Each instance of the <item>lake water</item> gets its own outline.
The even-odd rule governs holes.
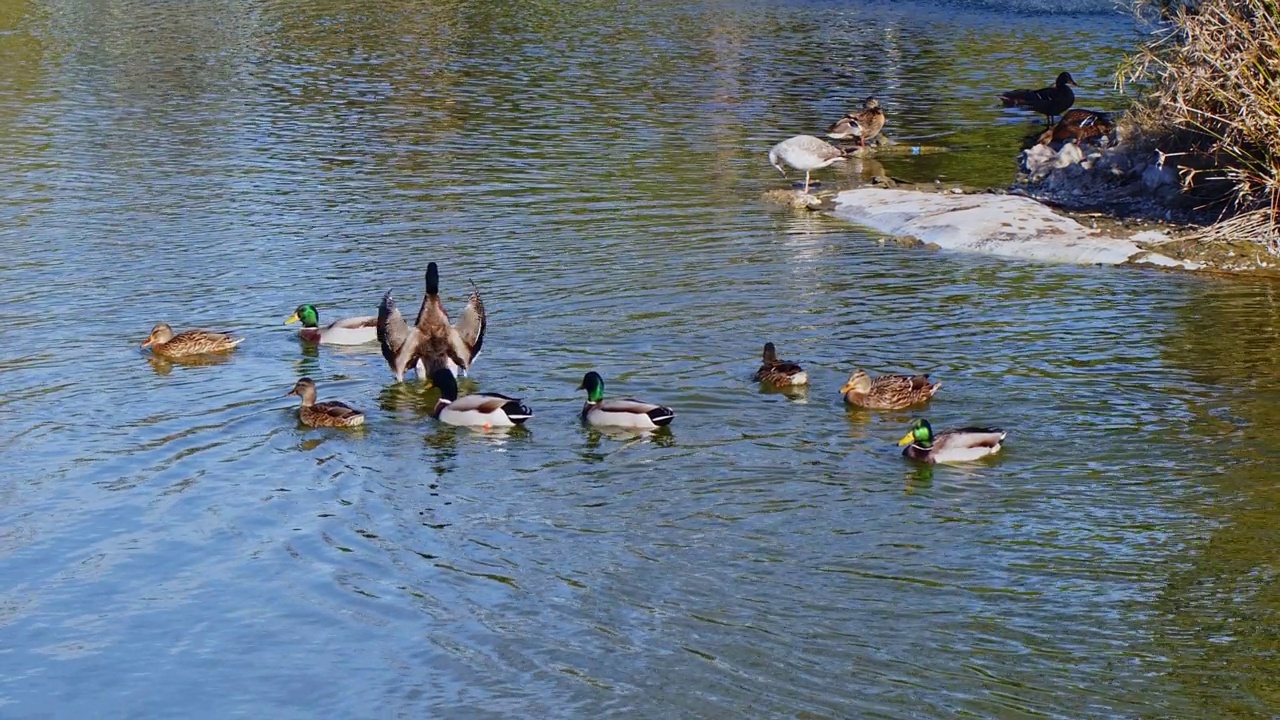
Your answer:
[[[0,0],[0,716],[5,718],[314,717],[1269,717],[1280,707],[1277,560],[1280,299],[1273,284],[1136,270],[1047,266],[900,248],[828,217],[780,210],[758,197],[786,183],[764,159],[772,142],[820,129],[868,93],[881,99],[895,140],[948,147],[951,153],[882,159],[893,177],[1005,185],[1036,118],[995,108],[999,90],[1045,84],[1065,68],[1081,83],[1079,107],[1120,108],[1109,77],[1140,31],[1105,1],[1066,15],[1034,3],[500,3],[235,0],[201,3]],[[489,435],[437,425],[428,415],[436,396],[414,381],[395,387],[376,348],[307,348],[282,321],[300,302],[318,303],[322,320],[371,312],[388,288],[412,311],[428,261],[440,262],[446,307],[458,313],[473,279],[492,313],[489,338],[465,390],[521,395],[537,412],[524,431]],[[916,413],[846,411],[837,390],[853,368],[930,372],[945,385],[924,413],[937,425],[1000,424],[1011,434],[998,459],[957,468],[907,464],[894,444]],[[608,395],[636,395],[677,409],[671,432],[632,440],[581,428],[577,384],[588,368],[605,375]],[[137,347],[155,322],[233,330],[248,340],[223,363],[198,365],[158,362]],[[286,392],[301,375],[369,414],[362,432],[303,429]],[[813,386],[799,398],[761,393],[749,380],[766,339],[809,369]],[[816,173],[827,188],[847,183],[854,168]]]

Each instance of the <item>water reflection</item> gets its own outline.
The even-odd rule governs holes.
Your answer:
[[[428,418],[433,414],[440,395],[438,389],[428,388],[424,381],[408,379],[404,382],[386,385],[378,394],[378,406],[386,412],[401,414],[407,413],[422,418]]]
[[[155,355],[147,353],[145,356],[153,371],[159,376],[164,376],[169,374],[175,366],[187,368],[201,368],[228,364],[233,360],[232,356],[227,354],[217,355],[200,355],[171,357]]]
[[[871,184],[875,178],[887,177],[887,172],[883,163],[876,159],[868,157],[851,157],[837,166],[843,176],[844,185],[855,186],[865,184]]]
[[[610,452],[619,452],[644,443],[652,443],[662,447],[670,447],[674,445],[675,435],[670,425],[654,429],[629,428],[625,427],[583,425],[583,432],[586,437],[585,447],[592,449],[608,448],[611,443],[621,443],[620,447],[614,446]]]
[[[799,403],[803,403],[808,401],[809,391],[809,385],[777,387],[768,384],[760,383],[757,391],[762,395],[779,395],[785,397],[787,400]]]
[[[757,198],[783,183],[763,157],[778,138],[820,130],[867,93],[884,103],[891,138],[948,152],[875,154],[824,174],[827,191],[878,177],[1003,185],[1036,118],[1003,116],[992,95],[1062,65],[1082,82],[1082,106],[1115,108],[1107,79],[1135,29],[1124,15],[1035,16],[998,10],[1008,3],[758,3],[680,4],[391,2],[370,8],[327,0],[222,4],[37,4],[2,0],[0,121],[10,153],[0,168],[0,338],[2,499],[0,637],[13,668],[0,682],[7,714],[79,717],[100,713],[104,686],[121,715],[155,716],[197,706],[232,714],[367,716],[370,706],[410,717],[446,707],[461,715],[596,715],[618,707],[645,716],[885,717],[954,715],[1209,715],[1222,706],[1246,715],[1271,702],[1269,563],[1277,308],[1272,287],[1127,271],[1025,265],[904,250],[815,213],[767,210]],[[431,257],[483,286],[492,323],[483,358],[461,392],[502,391],[525,398],[537,413],[524,430],[479,434],[430,419],[438,395],[416,378],[394,385],[377,350],[302,345],[278,320],[305,293],[342,308],[373,308],[386,287],[417,287]],[[933,370],[947,385],[926,409],[940,426],[997,421],[1017,429],[998,461],[967,468],[912,467],[894,444],[914,414],[845,410],[836,391],[854,364],[880,371]],[[669,431],[619,435],[580,426],[574,384],[589,367],[681,413]],[[150,356],[151,374],[121,342],[158,317],[250,330],[238,353],[187,369]],[[370,413],[361,433],[303,430],[278,395],[304,375]],[[758,391],[750,379],[767,338],[805,365],[813,385],[795,401]]]
[[[432,471],[438,478],[456,469],[458,458],[458,450],[459,434],[456,428],[434,421],[426,430],[423,441],[432,459]]]
[[[931,464],[917,463],[910,463],[913,467],[906,475],[904,486],[905,494],[911,495],[923,492],[927,492],[933,487],[934,470],[935,466]]]

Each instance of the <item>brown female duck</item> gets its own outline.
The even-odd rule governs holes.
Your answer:
[[[1059,115],[1072,106],[1075,98],[1070,86],[1076,84],[1069,72],[1063,72],[1058,75],[1055,85],[1035,90],[1021,89],[1009,91],[1000,95],[1003,107],[1015,107],[1029,110],[1046,115],[1047,123],[1052,124],[1054,116]]]
[[[775,346],[771,341],[764,345],[762,356],[762,364],[754,376],[755,381],[777,388],[781,388],[807,384],[808,380],[807,374],[798,363],[778,360]]]
[[[1064,113],[1057,124],[1039,135],[1038,144],[1049,144],[1055,142],[1062,142],[1074,139],[1078,143],[1098,138],[1109,133],[1115,128],[1115,124],[1109,114],[1081,109],[1073,109]]]
[[[181,357],[230,351],[243,341],[243,338],[233,338],[227,334],[197,329],[186,331],[175,335],[171,327],[165,323],[160,323],[154,326],[148,338],[140,344],[144,348],[150,347],[155,355],[167,357]]]
[[[298,411],[299,420],[305,425],[312,427],[354,427],[364,424],[365,417],[363,413],[339,401],[316,402],[316,384],[309,378],[305,377],[300,379],[286,396],[293,395],[301,397],[301,405]]]
[[[853,405],[870,409],[888,410],[906,408],[929,400],[941,386],[942,382],[930,383],[927,375],[883,375],[873,380],[867,373],[860,369],[852,374],[847,382],[841,389],[845,402]]]
[[[864,102],[862,110],[855,112],[851,111],[831,125],[827,130],[828,137],[836,139],[850,139],[856,137],[860,139],[862,148],[866,149],[866,142],[878,136],[885,124],[886,118],[877,99],[873,97],[867,97]]]

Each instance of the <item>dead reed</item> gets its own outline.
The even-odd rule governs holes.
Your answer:
[[[1121,86],[1136,84],[1142,99],[1124,119],[1128,136],[1145,139],[1155,149],[1178,166],[1184,190],[1203,199],[1206,207],[1217,209],[1222,225],[1213,232],[1253,233],[1271,249],[1280,219],[1280,3],[1276,0],[1198,0],[1172,3],[1168,0],[1139,0],[1140,10],[1161,12],[1161,29],[1122,66],[1117,77]]]

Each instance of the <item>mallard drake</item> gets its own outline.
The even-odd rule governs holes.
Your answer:
[[[460,372],[465,375],[480,353],[487,324],[487,317],[478,289],[474,288],[468,303],[457,326],[452,326],[438,296],[439,277],[437,263],[431,262],[425,274],[426,291],[414,327],[407,326],[389,290],[385,295],[380,305],[376,331],[383,355],[397,381],[402,381],[408,368],[416,368],[420,377],[428,377],[436,368],[445,367],[456,375]]]
[[[432,414],[437,419],[451,425],[487,428],[498,427],[509,427],[520,425],[533,416],[533,411],[519,399],[495,393],[476,393],[459,398],[456,378],[449,369],[441,367],[434,370],[429,378],[429,387],[437,387],[441,395]]]
[[[1063,114],[1060,120],[1056,125],[1042,133],[1038,139],[1038,144],[1049,144],[1073,139],[1080,143],[1105,135],[1115,129],[1115,123],[1109,114],[1082,109],[1071,109]]]
[[[778,388],[808,384],[808,375],[800,365],[792,362],[778,360],[775,346],[771,341],[764,344],[762,356],[762,364],[754,376],[755,381]]]
[[[904,408],[927,401],[936,393],[941,386],[942,382],[930,383],[928,374],[916,375],[886,374],[873,379],[864,371],[858,368],[840,390],[846,403],[870,409],[888,410]]]
[[[319,316],[317,308],[310,303],[299,306],[285,322],[286,325],[298,322],[302,323],[299,333],[300,338],[307,342],[319,344],[356,345],[377,341],[377,316],[365,316],[340,319],[324,327],[319,327]]]
[[[935,435],[929,422],[923,419],[916,419],[907,433],[897,444],[905,447],[902,456],[929,463],[955,463],[972,461],[997,453],[1007,433],[999,428],[970,427],[946,430]]]
[[[169,357],[177,357],[226,352],[234,349],[245,338],[233,338],[227,334],[198,329],[189,330],[175,335],[171,327],[165,323],[159,323],[153,327],[148,338],[140,344],[144,348],[150,347],[155,355]]]
[[[864,102],[862,111],[851,111],[831,125],[826,131],[829,138],[844,140],[854,138],[859,138],[861,142],[861,148],[865,150],[867,141],[878,136],[885,124],[886,118],[877,99],[869,96]]]
[[[786,177],[786,172],[783,163],[795,169],[805,171],[805,180],[803,192],[808,193],[811,171],[826,167],[845,158],[847,152],[816,137],[808,135],[798,135],[778,143],[769,150],[768,161]]]
[[[629,398],[604,400],[604,382],[602,376],[596,372],[592,371],[585,374],[579,388],[587,391],[588,398],[581,411],[581,419],[585,424],[604,427],[624,427],[642,429],[653,429],[671,424],[675,414],[671,408]]]
[[[1070,86],[1076,84],[1069,72],[1063,72],[1058,75],[1055,85],[1035,90],[1021,89],[1009,91],[1000,95],[1003,107],[1018,107],[1046,115],[1047,123],[1052,124],[1054,116],[1059,115],[1072,106],[1075,98]]]
[[[305,425],[312,427],[354,427],[364,424],[365,418],[363,413],[339,401],[316,402],[316,385],[309,377],[301,378],[285,396],[293,395],[301,398],[301,405],[298,411],[299,420]]]

